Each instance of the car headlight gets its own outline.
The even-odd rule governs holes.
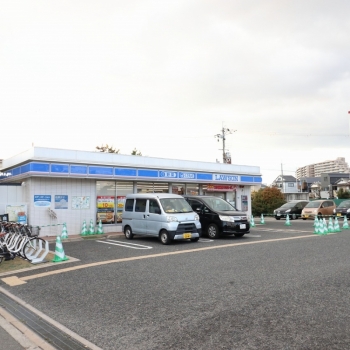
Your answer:
[[[346,210],[348,211],[347,212],[349,213],[350,212],[350,208]]]
[[[336,213],[336,209],[333,209],[333,213],[335,214]]]
[[[230,216],[225,216],[219,215],[220,220],[222,221],[231,222],[235,222],[234,218]]]
[[[167,222],[178,222],[178,221],[177,217],[173,216],[167,216]]]
[[[195,215],[194,220],[199,221],[199,216],[197,215]]]
[[[290,209],[289,209],[284,212],[287,213],[288,213],[292,210]]]

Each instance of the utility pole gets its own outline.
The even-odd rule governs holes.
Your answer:
[[[236,130],[232,130],[223,127],[221,131],[221,134],[217,134],[213,136],[216,137],[218,142],[219,142],[219,139],[222,139],[223,147],[222,149],[223,153],[223,163],[228,163],[228,159],[229,160],[226,153],[225,146],[226,135],[229,134],[233,134],[231,133],[238,131]],[[231,163],[230,161],[229,163]]]

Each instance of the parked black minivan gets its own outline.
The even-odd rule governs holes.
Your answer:
[[[280,220],[282,218],[287,218],[287,214],[291,220],[297,219],[301,217],[301,213],[304,208],[309,202],[310,201],[304,200],[291,200],[275,210],[274,211],[274,216],[276,220]]]
[[[184,196],[192,208],[199,216],[203,234],[212,239],[220,237],[222,235],[235,235],[236,237],[240,237],[250,232],[250,225],[247,214],[239,211],[226,201],[218,197],[212,196],[188,196]]]

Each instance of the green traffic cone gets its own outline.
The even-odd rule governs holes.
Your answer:
[[[62,231],[61,235],[61,239],[67,239],[68,237],[67,229],[66,224],[67,223],[63,223]]]
[[[314,221],[314,234],[320,234],[320,223],[317,218],[318,217],[314,217],[317,219]]]
[[[88,233],[90,235],[94,235],[95,233],[95,231],[92,219],[90,221],[90,225]]]
[[[347,219],[347,215],[344,216],[343,229],[349,229],[349,225]]]
[[[69,260],[65,255],[63,247],[60,236],[58,235],[56,238],[56,242],[55,253],[54,260],[53,258],[52,262],[60,262],[64,261]]]
[[[263,213],[262,215],[261,213],[260,224],[265,224]]]
[[[103,234],[104,232],[103,233],[103,228],[101,220],[100,219],[98,227],[97,234]]]
[[[334,228],[335,232],[341,232],[341,231],[337,217],[335,217],[334,222]]]
[[[88,235],[87,229],[86,226],[86,220],[84,220],[83,225],[81,232],[81,236],[85,236]]]
[[[289,216],[287,213],[286,219],[285,226],[291,226],[290,219],[289,220]]]
[[[256,225],[255,224],[253,215],[251,215],[250,226],[251,227],[255,227]]]
[[[331,216],[329,219],[328,227],[328,231],[329,233],[333,233],[335,232]]]
[[[324,229],[323,222],[324,221],[320,220],[318,222],[319,225],[318,234],[323,235],[324,233]]]
[[[323,234],[327,234],[328,232],[327,223],[325,219],[326,218],[323,218],[323,222],[324,232]]]

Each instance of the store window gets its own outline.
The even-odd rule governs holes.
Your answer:
[[[143,182],[138,182],[137,185],[137,193],[169,193],[169,184],[167,183],[163,183]]]
[[[122,214],[125,202],[125,196],[130,193],[133,193],[133,182],[101,181],[96,181],[96,190],[97,196],[96,201],[97,215],[96,213],[97,223],[101,220],[102,224],[113,224],[122,222]]]
[[[185,184],[180,184],[174,183],[173,185],[172,183],[171,193],[175,194],[184,195],[185,193]]]
[[[188,184],[186,187],[186,194],[189,195],[198,195],[199,193],[199,186],[196,184]]]

